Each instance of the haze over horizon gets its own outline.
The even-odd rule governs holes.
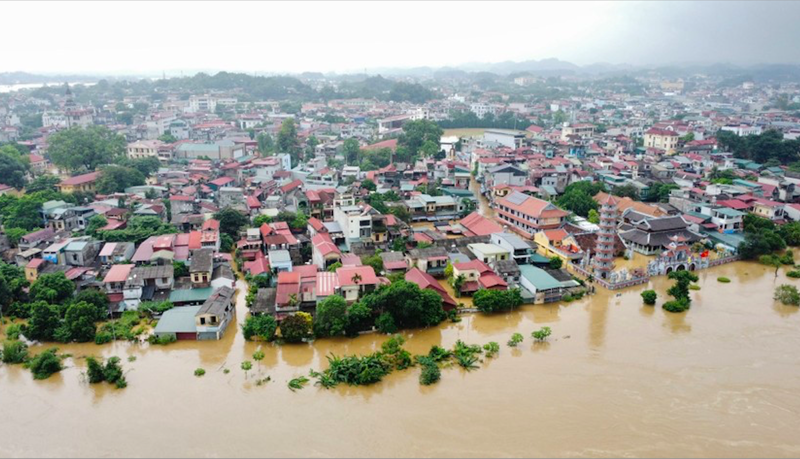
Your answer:
[[[69,4],[57,3],[3,3],[0,7],[1,16],[13,19],[0,28],[0,41],[20,45],[5,47],[0,72],[14,72],[110,75],[177,75],[181,72],[220,71],[271,73],[329,72],[348,73],[380,68],[455,67],[476,63],[536,60],[555,58],[580,65],[604,63],[646,66],[688,63],[729,63],[743,65],[766,63],[800,63],[800,30],[795,25],[800,16],[800,2],[612,3],[605,2],[529,3],[502,2],[453,4],[444,2],[406,3],[382,2],[259,3],[237,2],[192,4],[176,2],[140,3],[122,2]],[[27,18],[35,18],[37,26],[33,31]]]

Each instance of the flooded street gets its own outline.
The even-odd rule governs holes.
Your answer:
[[[756,264],[733,263],[699,273],[701,290],[692,292],[693,306],[687,314],[671,315],[659,308],[669,282],[664,278],[618,293],[603,292],[574,303],[527,307],[508,315],[468,315],[459,323],[406,333],[411,353],[425,353],[434,344],[451,347],[458,338],[468,343],[501,342],[501,355],[469,373],[457,368],[443,369],[440,383],[426,388],[418,384],[419,368],[397,372],[373,387],[341,387],[328,391],[311,385],[293,394],[287,387],[287,380],[326,367],[325,354],[368,353],[379,346],[384,337],[370,334],[355,339],[321,340],[309,345],[263,345],[267,357],[246,376],[239,366],[259,345],[245,342],[238,327],[231,327],[221,342],[181,342],[164,347],[142,347],[136,344],[62,346],[69,368],[45,381],[37,381],[21,366],[0,366],[1,456],[537,456],[799,456],[800,446],[796,433],[800,420],[800,317],[798,308],[778,305],[771,298],[774,285],[794,281]],[[121,356],[130,386],[125,390],[82,382],[85,355]],[[549,343],[532,345],[529,333],[545,324],[554,330]],[[654,287],[660,294],[657,308],[642,306],[640,291]],[[504,345],[514,331],[526,335],[525,343],[515,350]],[[237,321],[244,319],[243,295],[239,295]],[[273,382],[257,387],[254,379],[269,375]],[[201,379],[192,375],[198,366],[208,372]],[[718,284],[717,276],[731,277],[731,284]]]

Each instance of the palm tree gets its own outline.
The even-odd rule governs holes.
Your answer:
[[[356,284],[357,286],[362,280],[362,276],[359,274],[357,273],[352,276],[352,282]]]

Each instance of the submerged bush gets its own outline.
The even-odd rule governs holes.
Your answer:
[[[41,380],[49,378],[53,374],[61,371],[63,368],[61,357],[57,355],[57,348],[52,348],[41,353],[32,358],[26,363],[26,367],[30,369],[33,374],[34,379]]]
[[[731,281],[729,278],[725,277],[718,277],[717,280],[718,282],[723,283],[730,283]]]
[[[2,357],[2,362],[8,364],[17,364],[24,363],[28,355],[28,346],[23,342],[16,340],[8,340],[3,342],[3,348],[0,354]]]

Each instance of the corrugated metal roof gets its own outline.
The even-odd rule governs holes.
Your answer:
[[[154,330],[156,334],[167,333],[187,333],[196,332],[196,327],[195,316],[202,306],[185,306],[183,307],[177,307],[169,310],[164,313],[156,326]]]
[[[169,300],[174,303],[179,302],[187,302],[204,301],[208,299],[213,292],[213,288],[211,286],[206,288],[201,288],[181,289],[173,290],[170,294]]]

